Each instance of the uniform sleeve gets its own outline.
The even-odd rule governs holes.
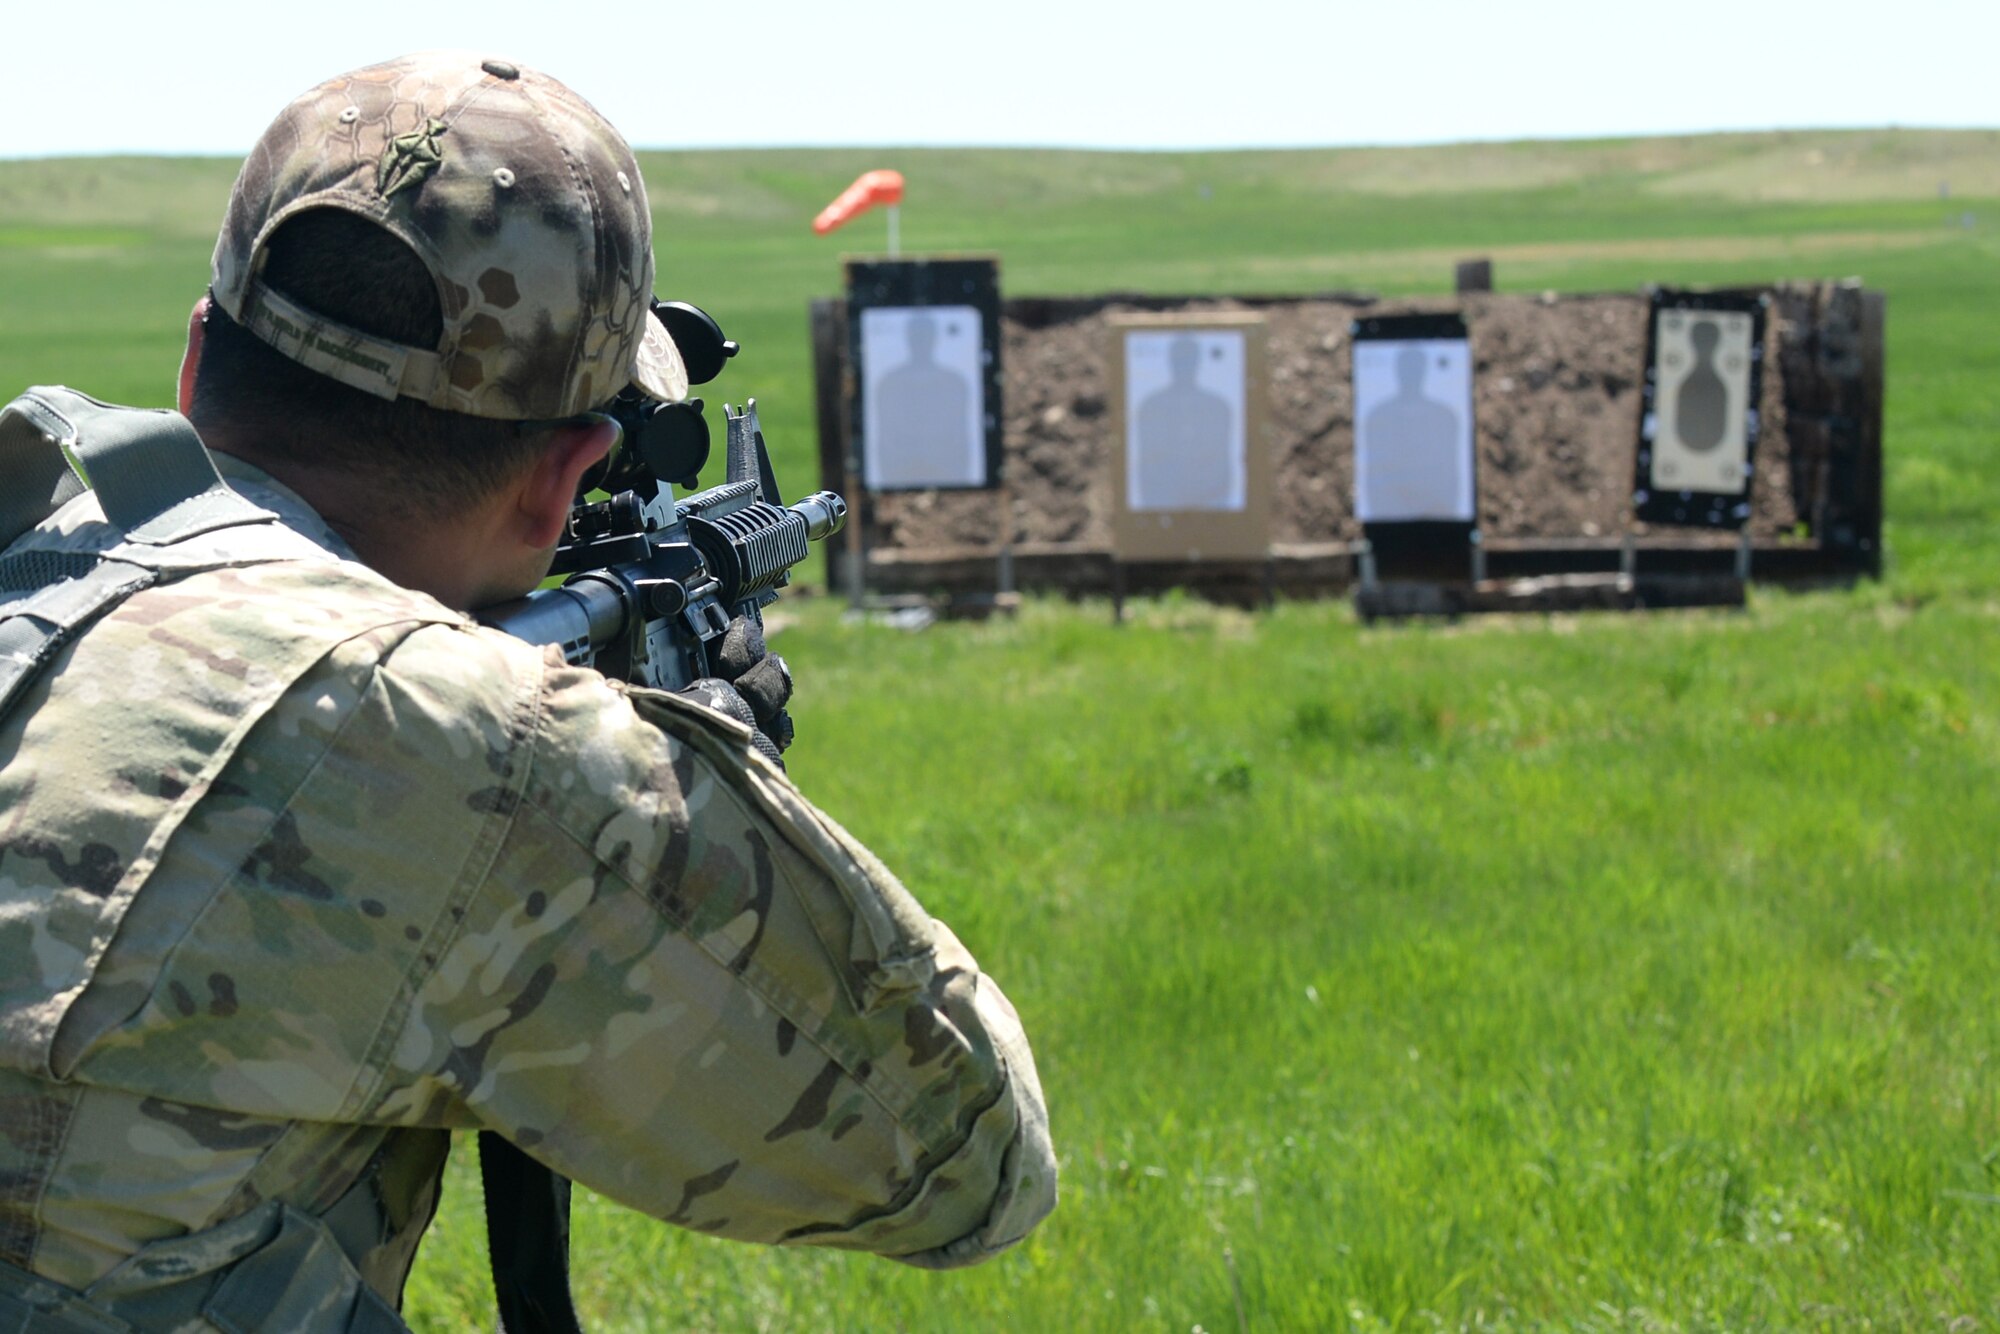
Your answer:
[[[666,1221],[732,1239],[861,1249],[936,1268],[974,1263],[1016,1242],[1054,1207],[1056,1170],[1036,1067],[1012,1005],[945,925],[930,918],[878,861],[751,750],[747,729],[674,696],[623,687],[550,661],[524,704],[508,759],[469,778],[469,802],[493,813],[491,860],[418,985],[396,1034],[378,1115],[489,1127],[588,1188]]]

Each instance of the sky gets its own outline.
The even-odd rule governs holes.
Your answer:
[[[0,157],[126,152],[241,155],[285,102],[324,77],[413,49],[462,47],[541,69],[571,84],[643,148],[805,145],[998,145],[1145,148],[1363,145],[1821,127],[1999,125],[2000,5],[1990,0],[1807,0],[1526,0],[1333,2],[1017,0],[996,4],[870,0],[600,0],[587,4],[501,0],[392,5],[77,2],[13,4],[2,31],[12,58],[0,87]]]

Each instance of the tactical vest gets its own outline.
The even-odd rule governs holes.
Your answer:
[[[287,561],[331,561],[329,553],[226,485],[190,423],[176,413],[112,407],[63,388],[36,388],[0,412],[0,724],[46,695],[45,671],[71,643],[135,593],[217,570]],[[82,1293],[0,1263],[0,1328],[38,1334],[174,1329],[235,1331],[289,1329],[395,1334],[407,1326],[362,1279],[338,1239],[367,1234],[373,1200],[364,1178],[320,1218],[271,1199],[223,1225],[146,1246]],[[0,976],[0,1063],[59,1084],[71,1077],[78,1054],[65,1046],[63,1021],[88,985],[124,914],[170,836],[227,763],[244,736],[295,681],[340,643],[360,633],[354,622],[332,625],[305,608],[290,622],[278,607],[268,636],[247,648],[258,668],[235,693],[212,696],[177,719],[167,763],[193,781],[122,796],[118,819],[108,823],[106,864],[121,869],[109,891],[60,890],[31,905],[13,905],[0,931],[28,926],[70,946],[74,963]],[[0,808],[32,824],[37,815],[32,750],[0,755]],[[385,1150],[361,1177],[396,1169],[394,1137],[384,1130]],[[397,608],[372,623],[448,619]],[[85,491],[92,491],[105,519],[95,523]]]

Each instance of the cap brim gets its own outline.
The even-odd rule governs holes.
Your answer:
[[[683,359],[671,336],[657,315],[649,312],[632,372],[632,382],[649,396],[663,402],[674,403],[685,401],[689,397],[690,382]]]

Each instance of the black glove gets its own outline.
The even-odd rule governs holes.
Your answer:
[[[782,769],[781,752],[791,744],[794,734],[793,723],[785,708],[794,686],[784,659],[768,651],[760,624],[746,617],[734,618],[711,658],[712,676],[696,679],[681,693],[752,728],[754,746]]]

